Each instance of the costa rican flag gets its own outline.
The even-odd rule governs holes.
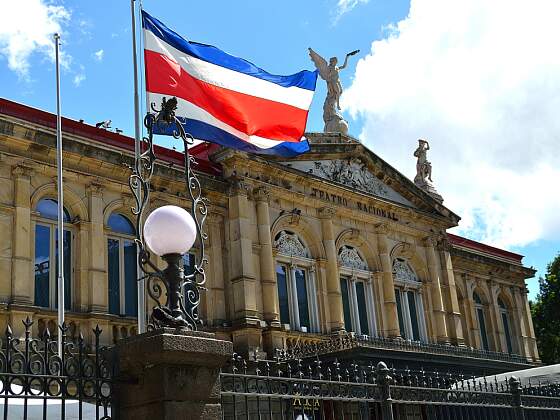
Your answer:
[[[308,142],[303,137],[310,105],[316,85],[317,72],[305,70],[289,76],[273,75],[245,60],[228,54],[213,46],[187,41],[142,10],[147,101],[159,105],[164,97],[176,97],[178,101],[176,114],[185,125],[186,129],[194,138],[253,153],[290,157],[309,151]]]

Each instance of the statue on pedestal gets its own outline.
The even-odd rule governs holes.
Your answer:
[[[428,141],[419,138],[418,142],[418,146],[413,155],[417,157],[416,170],[416,175],[414,179],[414,183],[437,200],[443,203],[443,199],[439,193],[438,193],[433,185],[432,174],[432,165],[427,159],[427,152],[430,148]]]
[[[349,57],[358,53],[359,49],[346,54],[343,65],[339,67],[337,65],[338,61],[337,57],[331,57],[328,64],[326,60],[309,47],[309,54],[317,69],[321,78],[327,82],[328,93],[323,106],[323,119],[325,123],[324,132],[339,132],[343,134],[348,134],[348,124],[344,119],[340,113],[340,105],[339,101],[343,90],[340,81],[339,74],[340,70],[346,68]]]

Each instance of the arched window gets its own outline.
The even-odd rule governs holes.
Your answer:
[[[36,207],[37,216],[35,228],[34,270],[35,284],[34,305],[42,307],[56,309],[58,305],[57,287],[58,267],[58,231],[57,227],[58,203],[55,199],[46,198],[39,201]],[[70,215],[67,210],[63,209],[64,232],[63,237],[64,256],[63,271],[65,281],[64,285],[65,309],[70,310],[72,306],[72,275],[73,271],[72,260],[72,239],[73,235]]]
[[[504,334],[508,353],[513,353],[514,349],[513,348],[513,342],[511,334],[510,324],[509,320],[510,318],[508,309],[501,298],[499,296],[497,302],[498,303],[501,320],[503,327]]]
[[[279,302],[280,322],[285,325],[289,324],[292,329],[305,332],[318,332],[319,328],[314,267],[314,262],[308,249],[295,233],[284,230],[276,235],[274,245],[277,251],[277,257],[276,272]]]
[[[371,281],[371,273],[366,262],[355,247],[347,245],[343,245],[339,250],[338,257],[340,276],[340,282],[342,297],[345,329],[359,334],[376,336],[376,332],[375,311],[374,306],[373,291]]]
[[[134,241],[135,233],[135,228],[128,218],[118,213],[112,213],[108,219],[107,226],[110,231],[107,241],[108,269],[108,291],[109,313],[117,315],[121,315],[137,317],[137,256],[136,245]]]
[[[475,304],[475,308],[479,329],[480,337],[483,350],[489,350],[489,344],[486,326],[485,319],[485,307],[480,297],[477,292],[473,292],[473,299]]]
[[[427,337],[423,303],[421,291],[421,283],[416,274],[408,262],[402,258],[398,257],[393,259],[393,275],[395,286],[395,294],[397,306],[397,313],[401,336],[407,339],[417,341],[424,341]]]

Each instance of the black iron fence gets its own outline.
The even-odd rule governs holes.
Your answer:
[[[325,363],[318,359],[310,363],[305,363],[300,359],[250,362],[235,357],[228,370],[221,373],[223,419],[273,420],[280,419],[314,420],[363,419],[387,420],[492,419],[517,420],[560,419],[560,388],[554,384],[522,384],[515,377],[501,383],[495,378],[467,378],[449,373],[400,371],[389,369],[382,361],[376,365],[361,366],[356,363],[344,366],[337,362]]]
[[[110,358],[100,343],[101,330],[97,327],[93,330],[91,343],[86,343],[81,333],[74,342],[67,338],[67,325],[60,326],[58,332],[61,336],[63,352],[59,357],[56,337],[51,337],[48,327],[41,338],[31,338],[33,322],[28,318],[23,322],[25,330],[22,336],[16,337],[9,326],[6,330],[0,351],[0,415],[4,419],[92,419],[111,419],[111,399],[113,392],[113,370]]]

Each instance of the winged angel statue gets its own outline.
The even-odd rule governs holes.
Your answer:
[[[340,132],[347,135],[348,129],[348,123],[345,121],[340,113],[340,105],[339,101],[343,90],[340,81],[339,74],[340,70],[346,68],[349,57],[360,52],[358,50],[347,53],[343,65],[338,67],[338,61],[337,57],[331,57],[329,63],[315,51],[309,48],[309,54],[311,59],[314,63],[322,79],[326,80],[328,92],[323,107],[323,119],[325,123],[324,132]]]

